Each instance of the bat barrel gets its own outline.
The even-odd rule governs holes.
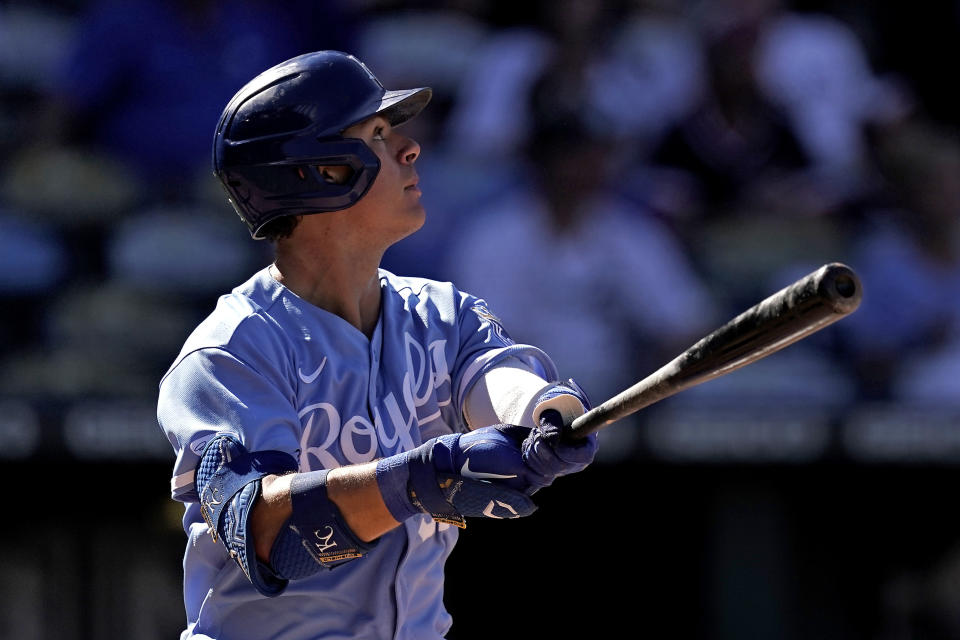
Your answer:
[[[574,420],[566,432],[569,437],[582,438],[611,423],[682,390],[728,373],[769,355],[835,322],[856,310],[862,300],[862,285],[854,271],[842,263],[830,263],[776,293],[737,316],[692,346],[673,360],[639,382]]]

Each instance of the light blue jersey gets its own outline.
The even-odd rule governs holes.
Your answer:
[[[205,442],[216,433],[236,433],[249,451],[277,450],[291,454],[302,472],[363,462],[412,449],[433,436],[468,429],[461,412],[465,395],[484,372],[508,357],[518,357],[548,380],[558,379],[553,363],[540,349],[513,343],[483,301],[461,292],[449,283],[399,277],[381,270],[381,316],[371,339],[344,320],[301,299],[272,278],[266,268],[219,301],[215,310],[192,334],[160,385],[158,420],[177,454],[172,481],[172,497],[187,504],[183,524],[188,538],[184,562],[187,627],[181,638],[255,639],[388,638],[419,640],[443,637],[452,623],[443,605],[443,565],[457,539],[457,530],[424,516],[415,516],[382,537],[368,556],[291,583],[280,597],[261,597],[220,543],[212,541],[197,503],[193,474]]]

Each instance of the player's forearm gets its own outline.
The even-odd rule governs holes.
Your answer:
[[[399,522],[393,518],[385,504],[378,485],[376,475],[376,461],[364,464],[341,467],[330,472],[328,476],[328,496],[338,506],[348,525],[361,540],[368,542],[399,526]]]
[[[374,462],[361,465],[353,465],[331,470],[327,477],[327,495],[340,511],[347,524],[358,538],[366,542],[376,539],[399,524],[390,514],[382,499],[376,479]],[[254,537],[254,544],[257,556],[263,562],[269,562],[270,551],[282,527],[292,514],[291,483],[296,474],[266,476],[262,479],[262,494],[251,514],[251,531]]]

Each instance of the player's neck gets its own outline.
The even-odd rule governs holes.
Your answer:
[[[370,338],[378,320],[380,311],[379,256],[368,256],[365,260],[360,256],[352,256],[343,252],[298,250],[282,243],[277,248],[276,259],[270,270],[272,276],[299,297],[316,306],[341,317]]]

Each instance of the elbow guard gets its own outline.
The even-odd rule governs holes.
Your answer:
[[[277,451],[249,452],[233,434],[220,434],[205,446],[197,472],[196,483],[200,498],[201,512],[215,542],[220,542],[260,594],[270,597],[282,594],[290,579],[299,579],[361,556],[374,545],[357,540],[334,504],[326,498],[326,470],[300,474],[292,482],[293,515],[282,527],[272,548],[269,565],[258,561],[249,527],[249,518],[261,490],[261,477],[297,471],[297,463],[291,455]]]
[[[267,475],[285,473],[297,469],[296,461],[289,455],[278,451],[250,452],[232,434],[220,434],[211,439],[202,453],[196,476],[196,483],[202,514],[214,541],[222,543],[232,558],[259,592],[267,596],[279,595],[285,588],[288,582],[258,562],[249,528],[249,518],[261,490],[261,478]]]

